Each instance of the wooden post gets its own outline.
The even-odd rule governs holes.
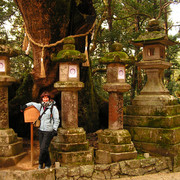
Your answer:
[[[33,123],[30,123],[31,125],[30,129],[31,133],[30,131],[31,135],[31,165],[33,168],[33,159],[34,155],[33,150]]]

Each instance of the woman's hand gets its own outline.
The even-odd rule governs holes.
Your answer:
[[[20,111],[23,112],[27,107],[27,105],[20,105]]]

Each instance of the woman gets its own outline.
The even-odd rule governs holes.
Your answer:
[[[27,103],[27,104],[21,107],[21,110],[24,110],[26,107],[33,106],[40,111],[41,119],[40,118],[41,122],[39,129],[39,140],[40,146],[39,165],[39,169],[43,169],[43,164],[45,164],[45,169],[50,168],[51,164],[51,162],[48,149],[51,141],[53,137],[57,135],[57,130],[60,122],[58,109],[57,108],[55,105],[55,101],[51,99],[49,92],[46,91],[41,94],[41,103],[31,102]]]

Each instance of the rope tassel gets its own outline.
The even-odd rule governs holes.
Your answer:
[[[44,65],[43,59],[44,57],[44,46],[42,49],[41,63],[41,67],[40,78],[45,78],[46,77]]]
[[[85,52],[84,52],[86,56],[86,62],[82,64],[82,66],[87,67],[89,67],[90,66],[89,61],[88,48],[88,35],[86,35],[86,39],[85,48]]]

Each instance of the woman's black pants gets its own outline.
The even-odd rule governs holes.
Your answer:
[[[52,134],[52,132],[46,131],[40,131],[39,129],[39,135],[40,151],[39,160],[39,164],[43,165],[44,162],[46,167],[47,166],[49,167],[51,166],[51,162],[49,154],[49,150],[48,149],[51,141],[53,137]]]

